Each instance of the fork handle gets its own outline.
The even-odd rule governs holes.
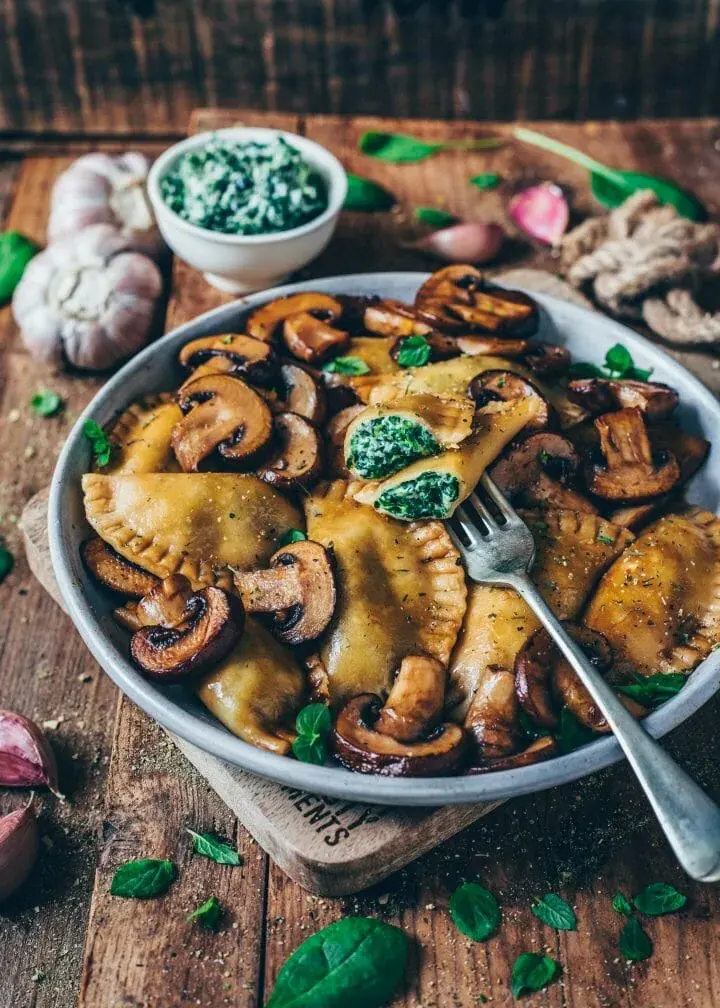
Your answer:
[[[565,630],[527,575],[518,575],[512,579],[512,585],[534,611],[574,669],[609,724],[639,781],[680,864],[692,878],[703,882],[720,881],[720,809],[643,728],[640,722],[632,716],[571,636]]]

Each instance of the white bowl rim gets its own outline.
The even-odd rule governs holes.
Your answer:
[[[323,226],[337,216],[342,208],[347,192],[347,175],[341,163],[331,151],[310,138],[278,128],[247,126],[233,126],[198,133],[174,144],[161,153],[150,167],[146,184],[148,195],[156,215],[165,214],[172,219],[174,225],[192,235],[223,244],[234,245],[254,245],[273,244],[280,241],[304,236]],[[322,168],[327,175],[328,187],[328,205],[322,213],[304,224],[291,229],[264,234],[252,235],[227,234],[196,225],[183,219],[164,201],[160,188],[160,182],[171,166],[188,150],[204,146],[212,138],[217,136],[230,138],[263,139],[281,137],[300,151],[314,167]]]
[[[353,773],[341,768],[307,764],[256,748],[233,735],[219,723],[211,724],[181,707],[138,672],[105,636],[84,595],[81,585],[73,579],[64,529],[68,520],[63,498],[73,453],[86,443],[81,429],[87,419],[104,424],[118,409],[108,407],[129,373],[139,370],[154,353],[171,342],[180,345],[199,324],[211,325],[277,297],[313,289],[335,294],[369,281],[378,288],[394,280],[420,285],[430,274],[407,272],[367,273],[330,277],[286,285],[264,291],[211,310],[169,332],[132,358],[103,386],[76,421],[59,456],[52,481],[49,504],[49,531],[51,555],[58,586],[73,622],[96,660],[128,697],[166,729],[221,760],[281,784],[307,792],[373,804],[427,806],[475,803],[519,796],[568,783],[613,764],[624,757],[614,737],[608,735],[572,752],[534,765],[473,776],[430,778],[391,778]],[[720,688],[720,650],[715,651],[693,672],[682,691],[647,717],[643,723],[652,736],[661,737],[694,713]],[[624,343],[644,363],[680,372],[685,385],[692,388],[696,399],[720,418],[720,404],[703,384],[656,345],[616,321],[600,316],[611,337]],[[528,291],[543,307],[559,309],[577,317],[579,327],[590,314],[596,322],[598,314],[546,294]]]

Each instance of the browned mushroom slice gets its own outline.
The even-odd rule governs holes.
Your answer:
[[[284,320],[282,333],[283,341],[291,354],[299,359],[309,363],[321,363],[332,355],[340,354],[350,345],[350,336],[348,332],[335,328],[321,318],[307,312],[292,315]]]
[[[283,363],[280,369],[280,377],[282,385],[282,394],[276,405],[278,411],[294,413],[304,418],[315,425],[319,425],[324,420],[326,413],[326,398],[325,391],[316,377],[311,371],[293,362]]]
[[[549,432],[541,432],[533,435],[513,447],[491,468],[490,475],[500,488],[518,505],[529,506],[554,507],[595,514],[598,510],[584,497],[569,485],[574,481],[580,458],[571,443],[563,436]]]
[[[596,418],[595,424],[600,440],[601,463],[594,455],[586,468],[586,484],[593,494],[608,500],[631,501],[653,497],[671,490],[680,479],[680,467],[674,455],[668,451],[653,452],[642,412],[635,407],[605,414]]]
[[[308,486],[318,479],[322,470],[322,449],[320,435],[316,428],[307,420],[300,416],[290,412],[278,414],[273,421],[274,434],[278,447],[257,471],[259,477],[277,489],[286,491],[302,486]]]
[[[244,613],[240,600],[218,588],[210,587],[193,594],[186,602],[184,620],[172,627],[160,625],[145,627],[134,633],[131,642],[131,655],[136,664],[151,678],[167,683],[177,682],[195,675],[212,663],[220,661],[228,654],[242,634],[244,623]]]
[[[475,335],[459,335],[453,338],[459,350],[467,356],[498,356],[508,359],[525,358],[532,344],[528,340],[516,339],[505,339]]]
[[[566,348],[555,344],[539,343],[533,343],[527,352],[522,355],[525,364],[533,373],[542,378],[553,379],[565,375],[571,363],[571,355]]]
[[[503,370],[489,370],[477,375],[469,384],[468,393],[479,409],[494,400],[532,399],[536,405],[534,418],[526,425],[526,430],[542,430],[550,426],[555,426],[556,420],[553,408],[533,384],[515,373]]]
[[[482,765],[470,767],[463,772],[467,775],[476,775],[513,769],[542,762],[556,755],[559,750],[558,744],[554,738],[547,736],[535,740],[528,746],[520,752],[505,757],[488,760]]]
[[[568,397],[593,415],[601,414],[625,408],[636,408],[643,413],[648,423],[654,423],[668,418],[675,409],[679,401],[678,393],[668,385],[634,380],[615,380],[595,377],[574,380],[568,383]]]
[[[193,594],[190,580],[183,575],[175,574],[162,579],[140,600],[135,608],[135,618],[140,626],[162,626],[166,628],[174,628],[188,618],[190,600]]]
[[[493,335],[521,338],[532,336],[538,328],[539,314],[537,303],[524,292],[504,289],[488,283],[480,272],[473,267],[457,265],[447,267],[435,273],[422,285],[417,294],[415,303],[421,318],[449,331],[458,331],[458,321],[475,330]]]
[[[312,703],[322,703],[329,706],[331,701],[330,690],[330,684],[327,670],[319,654],[313,654],[304,659],[304,665],[307,673],[308,695],[308,701]]]
[[[248,464],[269,443],[272,433],[272,416],[268,406],[261,396],[242,381],[225,375],[208,375],[186,385],[178,392],[177,402],[185,416],[174,426],[171,445],[184,472],[198,472],[201,463],[216,451],[227,461]]]
[[[426,336],[432,332],[432,327],[427,323],[419,319],[414,308],[394,299],[383,299],[367,306],[364,311],[363,320],[365,330],[380,336],[405,337],[413,335],[421,335]]]
[[[376,730],[375,725],[382,706],[382,700],[374,694],[363,694],[351,700],[339,713],[331,738],[333,752],[343,765],[356,772],[386,776],[447,776],[457,772],[467,754],[467,736],[459,725],[448,723],[439,724],[424,741],[404,743]]]
[[[440,720],[443,710],[446,676],[445,668],[436,658],[416,654],[403,659],[389,695],[377,719],[375,730],[400,742],[414,742],[426,736]]]
[[[140,598],[152,589],[158,582],[158,578],[120,555],[99,537],[94,537],[81,544],[81,555],[86,565],[94,577],[106,587],[133,598]]]
[[[518,721],[519,706],[515,688],[515,680],[512,672],[498,666],[489,666],[485,671],[470,705],[464,723],[466,729],[474,739],[479,753],[483,758],[492,759],[510,755],[516,751],[519,743],[520,733]]]
[[[274,613],[270,628],[275,636],[285,643],[295,645],[316,639],[326,629],[334,612],[336,597],[335,580],[330,556],[325,548],[317,542],[306,540],[283,547],[272,556],[268,568],[260,571],[239,572],[235,573],[235,585],[242,599],[245,610],[252,613]]]
[[[457,340],[450,336],[437,332],[430,331],[422,337],[429,347],[429,362],[435,362],[460,356],[461,350]],[[392,360],[398,362],[404,345],[408,337],[400,335],[393,343],[389,352]]]
[[[330,321],[339,319],[343,310],[339,301],[327,294],[316,292],[303,292],[274,300],[256,309],[247,320],[246,331],[248,335],[266,342],[272,341],[284,321],[292,315],[305,314],[312,314],[315,318]]]
[[[246,335],[230,335],[204,337],[191,341],[183,346],[178,356],[178,360],[181,366],[191,371],[204,365],[209,365],[203,373],[209,373],[214,370],[245,378],[248,382],[262,386],[270,385],[275,379],[277,374],[277,357],[270,344]]]
[[[367,407],[360,403],[345,408],[332,417],[326,428],[326,434],[328,445],[328,463],[332,476],[345,477],[350,476],[345,461],[344,444],[348,428],[355,418],[365,411]]]
[[[514,670],[516,695],[521,706],[533,723],[544,728],[555,728],[560,721],[554,707],[551,692],[552,663],[558,652],[545,628],[540,628],[531,635],[516,656]]]

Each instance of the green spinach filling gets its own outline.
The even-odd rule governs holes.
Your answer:
[[[205,147],[183,154],[160,183],[163,201],[186,222],[209,230],[228,234],[256,235],[288,230],[303,225],[323,212],[329,204],[325,182],[304,159],[298,150],[279,136],[270,143],[252,142],[232,143],[213,138]]]
[[[453,475],[445,472],[428,471],[414,478],[390,488],[381,493],[375,502],[375,507],[398,519],[411,520],[427,518],[443,518],[447,516],[459,495],[459,480]]]
[[[374,418],[358,425],[350,438],[347,465],[365,479],[382,478],[398,471],[416,460],[440,453],[441,447],[428,429],[419,423],[402,417],[390,415]]]

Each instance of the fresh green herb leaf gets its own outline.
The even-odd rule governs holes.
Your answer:
[[[452,225],[456,220],[455,216],[445,211],[436,208],[426,207],[419,207],[414,210],[414,215],[417,220],[434,228],[443,228]]]
[[[307,535],[300,530],[292,528],[286,531],[277,539],[277,547],[281,548],[307,539]]]
[[[519,127],[515,129],[514,135],[517,139],[566,158],[590,172],[593,195],[605,206],[616,207],[638,190],[651,189],[662,203],[673,205],[680,215],[693,220],[701,219],[704,210],[697,200],[672,182],[636,172],[615,170],[608,167],[570,146],[531,130]]]
[[[632,356],[624,345],[618,343],[611,347],[607,352],[605,358],[605,368],[619,378],[623,376],[634,367]]]
[[[112,452],[112,445],[106,432],[93,420],[88,420],[84,423],[83,430],[86,437],[91,441],[93,453],[98,465],[102,467],[109,463]]]
[[[494,895],[486,889],[476,883],[468,882],[460,885],[452,894],[450,904],[450,914],[455,925],[461,933],[475,941],[484,941],[496,931],[500,923],[500,908]]]
[[[403,930],[373,918],[349,917],[335,922],[305,940],[290,956],[281,969],[266,1008],[379,1008],[392,998],[404,974],[407,956],[408,940]]]
[[[578,361],[572,363],[568,369],[568,378],[573,379],[577,379],[599,377],[607,377],[604,371],[596,365],[590,362],[582,362]]]
[[[221,906],[214,896],[190,913],[187,919],[190,922],[197,922],[203,927],[208,930],[215,930],[222,915],[222,910]]]
[[[634,367],[623,377],[638,381],[648,381],[652,373],[653,369],[639,369]]]
[[[57,413],[62,405],[62,398],[56,393],[47,389],[40,389],[31,397],[29,405],[32,410],[38,415],[42,417],[50,417]]]
[[[361,152],[389,163],[412,163],[422,161],[440,151],[452,149],[469,150],[478,150],[495,149],[501,146],[503,141],[499,138],[490,137],[467,141],[429,142],[408,135],[370,131],[362,135],[358,145]]]
[[[596,537],[596,541],[603,544],[608,545],[612,545],[615,543],[615,539],[611,536],[608,536],[602,533],[598,533]]]
[[[620,892],[617,892],[612,901],[612,908],[618,913],[629,918],[632,914],[632,907],[624,895]]]
[[[0,232],[0,306],[10,301],[15,289],[19,283],[28,264],[38,251],[38,247],[28,238],[16,231]]]
[[[332,727],[332,721],[329,709],[326,705],[319,703],[306,705],[298,714],[295,725],[297,736],[292,746],[292,751],[296,758],[301,761],[318,765],[323,765],[327,757],[327,739]]]
[[[534,724],[525,711],[521,709],[518,714],[518,722],[524,734],[528,739],[533,740],[543,737],[547,737],[553,733]]]
[[[493,173],[482,173],[470,178],[470,183],[481,190],[489,190],[498,186],[502,180],[500,175]]]
[[[550,893],[535,902],[531,908],[533,914],[541,921],[558,930],[577,930],[577,923],[575,913],[568,903],[555,894]]]
[[[648,677],[636,676],[636,681],[631,683],[618,683],[615,688],[620,692],[631,697],[646,706],[656,706],[678,694],[686,684],[687,678],[683,673],[656,673]]]
[[[556,736],[559,748],[564,755],[587,744],[596,738],[595,734],[578,721],[568,708],[563,708],[560,714],[560,724]]]
[[[632,962],[645,960],[650,957],[653,951],[653,946],[651,940],[635,917],[628,917],[619,937],[619,949],[625,959]]]
[[[538,953],[522,953],[516,960],[513,966],[511,978],[512,995],[516,998],[520,998],[523,994],[536,992],[543,989],[559,976],[560,970],[559,964],[549,957]]]
[[[220,338],[220,343],[224,345],[231,345],[236,337],[232,334],[226,334]]]
[[[684,907],[687,902],[687,897],[672,886],[664,883],[650,883],[643,891],[633,898],[633,904],[641,913],[651,916],[660,916],[678,911]]]
[[[241,862],[240,856],[234,848],[209,833],[198,833],[187,827],[186,831],[193,837],[192,848],[194,853],[206,857],[219,864],[234,866],[239,866]]]
[[[421,335],[409,336],[402,340],[397,357],[397,362],[400,367],[421,367],[428,363],[430,356],[430,346],[426,338]]]
[[[349,356],[347,357],[338,357],[324,365],[323,371],[331,373],[337,373],[352,376],[359,376],[367,374],[371,371],[369,367],[362,359],[355,357]]]
[[[156,897],[165,893],[176,878],[177,873],[174,863],[168,860],[148,859],[141,859],[128,862],[120,866],[116,871],[112,881],[110,891],[111,895],[127,898],[144,899]]]
[[[10,572],[14,565],[14,556],[5,548],[0,546],[0,584]]]
[[[375,182],[347,172],[347,181],[348,187],[343,209],[348,211],[363,212],[384,212],[390,209],[396,201],[394,196],[387,190]]]
[[[617,343],[606,352],[604,367],[600,367],[590,362],[573,362],[568,371],[568,377],[572,379],[579,378],[591,378],[596,377],[614,379],[630,379],[640,381],[647,381],[652,373],[652,369],[640,369],[635,367],[631,354],[624,345]]]

